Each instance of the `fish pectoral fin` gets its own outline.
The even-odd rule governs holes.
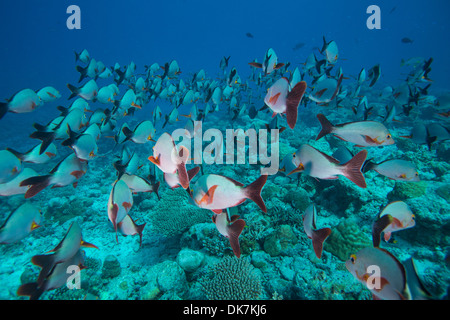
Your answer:
[[[148,160],[158,166],[160,165],[160,155],[161,157],[160,153],[156,158],[153,156],[148,157]]]
[[[81,246],[87,248],[91,248],[100,249],[97,246],[91,243],[87,242],[82,239],[80,243]]]
[[[123,202],[122,205],[125,209],[127,211],[129,211],[131,209],[132,205],[130,202]]]
[[[274,103],[275,105],[278,99],[281,94],[281,92],[278,93],[274,95],[269,98],[269,103],[273,105]]]
[[[215,185],[208,189],[208,190],[204,195],[200,201],[199,200],[199,204],[205,203],[206,204],[210,204],[212,203],[215,191],[217,189],[218,185]],[[223,211],[221,209],[219,213]]]

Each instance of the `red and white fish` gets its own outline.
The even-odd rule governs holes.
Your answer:
[[[315,205],[311,204],[305,211],[303,218],[303,222],[304,230],[308,237],[312,242],[313,248],[317,258],[321,258],[323,247],[324,242],[331,233],[331,228],[325,228],[317,229],[316,227],[317,211]]]
[[[22,284],[19,288],[17,292],[17,296],[29,296],[30,300],[37,300],[44,292],[56,289],[61,287],[67,284],[70,277],[75,274],[68,272],[69,268],[75,266],[79,268],[78,272],[86,268],[84,265],[84,260],[85,256],[84,251],[78,249],[78,251],[71,257],[66,260],[55,265],[51,272],[43,279],[41,283],[37,282],[33,282]]]
[[[228,210],[223,210],[222,212],[213,214],[212,219],[219,233],[229,239],[232,250],[236,257],[239,258],[241,253],[240,250],[239,237],[246,224],[243,219],[239,219],[239,215],[234,215],[230,217],[229,216]]]
[[[360,250],[356,253],[351,255],[350,259],[347,260],[345,264],[347,269],[356,279],[367,287],[373,294],[375,299],[390,300],[406,300],[410,298],[405,269],[398,259],[386,250],[375,247],[368,247]],[[375,271],[379,271],[378,275]]]
[[[9,181],[5,183],[1,183],[0,186],[0,196],[9,196],[21,194],[25,194],[29,188],[29,186],[20,186],[21,182],[31,177],[38,176],[37,172],[30,168],[24,168],[16,177]]]
[[[25,195],[26,199],[33,197],[47,187],[52,185],[52,188],[66,186],[72,183],[74,187],[76,187],[79,179],[87,172],[87,162],[79,159],[74,153],[71,153],[60,162],[56,167],[52,169],[48,175],[36,176],[26,179],[20,183],[20,186],[30,186]]]
[[[329,134],[332,134],[342,140],[350,142],[362,147],[381,146],[391,145],[395,143],[388,129],[381,123],[373,121],[362,121],[345,123],[337,125],[333,125],[323,114],[318,114],[317,117],[321,124],[322,128],[316,139],[317,140]]]
[[[300,81],[290,90],[289,80],[287,78],[283,77],[278,80],[269,88],[267,93],[264,99],[265,104],[274,112],[274,116],[277,114],[281,113],[281,114],[285,113],[288,125],[292,129],[294,128],[297,121],[298,107],[306,90],[307,86],[306,81]]]
[[[72,258],[80,249],[80,247],[93,248],[99,249],[98,247],[83,240],[81,228],[77,222],[73,222],[64,237],[60,242],[53,250],[49,251],[50,254],[36,255],[32,257],[32,263],[42,268],[37,281],[37,283],[40,287],[44,281],[52,272],[55,266]]]
[[[137,225],[133,219],[128,215],[126,215],[117,225],[119,230],[122,235],[126,236],[130,235],[131,236],[138,234],[139,234],[140,240],[140,248],[142,245],[142,240],[143,230],[146,224],[146,223],[139,225]]]
[[[390,240],[392,232],[396,232],[402,230],[414,227],[415,225],[415,216],[409,207],[405,202],[401,201],[395,201],[388,204],[379,214],[377,219],[374,223],[372,227],[372,231],[373,241],[375,247],[379,247],[382,231],[384,234],[384,239],[387,243]]]
[[[213,174],[207,174],[209,175],[204,175],[197,180],[190,193],[192,200],[198,207],[211,210],[216,213],[221,213],[223,209],[233,207],[243,203],[246,199],[250,199],[256,203],[263,212],[267,212],[265,204],[261,196],[261,191],[267,180],[267,175],[262,175],[250,185],[246,186],[235,180],[224,176]]]
[[[118,243],[117,229],[118,231],[118,225],[127,215],[131,208],[133,204],[133,197],[132,193],[130,189],[124,180],[117,180],[114,184],[110,194],[107,207],[108,215],[109,220],[112,222],[114,229],[116,233],[116,240]]]
[[[24,203],[9,215],[2,227],[0,227],[0,244],[5,244],[14,243],[25,238],[27,236],[34,230],[40,227],[39,223],[41,222],[41,214],[39,210],[33,205],[29,203]]]
[[[340,175],[344,176],[361,188],[366,188],[366,182],[364,176],[361,171],[361,169],[367,157],[367,150],[363,150],[354,156],[351,160],[344,164],[340,164],[339,160],[336,159],[320,151],[309,145],[304,144],[296,151],[293,158],[293,162],[296,168],[289,173],[290,174],[298,172],[302,172],[310,176],[320,179],[338,179]]]
[[[189,158],[189,152],[187,148],[183,146],[177,148],[171,135],[167,133],[163,133],[159,138],[153,148],[153,156],[148,157],[148,160],[155,164],[159,169],[165,173],[172,174],[178,174],[178,178],[181,185],[184,189],[187,189],[189,185],[189,178],[186,169],[186,163]]]
[[[178,173],[172,173],[174,174],[168,173],[164,173],[164,179],[165,181],[172,190],[181,186]],[[200,170],[199,166],[191,169],[187,171],[188,178],[190,184],[190,182]]]
[[[125,173],[123,173],[120,178],[120,180],[123,180],[127,185],[133,193],[146,192],[153,192],[159,197],[158,191],[160,186],[160,182],[152,183],[150,182],[146,179],[137,175]]]
[[[363,171],[366,172],[370,170],[374,170],[380,174],[393,180],[406,181],[420,181],[419,174],[415,166],[412,162],[404,160],[398,159],[394,159],[392,160],[387,160],[380,163],[374,163],[369,160],[364,166]]]
[[[266,53],[264,57],[263,63],[253,62],[251,62],[248,64],[256,68],[261,68],[265,75],[267,75],[271,73],[275,70],[279,69],[285,65],[284,63],[278,63],[278,59],[276,54],[274,50],[271,48],[269,48]]]
[[[26,113],[31,112],[41,105],[41,101],[39,97],[36,92],[30,89],[23,89],[14,95],[6,102],[0,102],[0,120],[7,112],[18,113]]]

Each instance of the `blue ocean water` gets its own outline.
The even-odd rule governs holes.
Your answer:
[[[392,202],[404,201],[415,216],[415,226],[395,232],[389,241],[381,240],[382,257],[393,256],[405,266],[388,270],[383,279],[399,278],[411,256],[415,260],[416,272],[408,271],[401,297],[415,298],[424,296],[408,293],[418,286],[412,275],[417,274],[433,299],[448,299],[449,173],[448,114],[450,101],[449,86],[448,3],[444,1],[347,1],[343,4],[335,1],[171,1],[5,1],[0,4],[0,32],[3,48],[0,52],[0,92],[5,100],[26,87],[36,91],[47,86],[55,88],[62,97],[42,104],[30,113],[8,113],[0,120],[1,150],[11,148],[24,153],[41,142],[29,136],[38,129],[33,124],[47,125],[62,114],[60,106],[68,108],[76,98],[68,99],[71,93],[67,85],[83,86],[91,76],[78,83],[80,73],[75,67],[89,65],[75,59],[75,52],[88,51],[91,59],[101,62],[113,72],[107,79],[95,78],[99,88],[116,83],[119,90],[117,101],[130,89],[137,93],[136,82],[139,77],[145,80],[147,89],[140,93],[141,108],[125,117],[112,104],[86,99],[91,111],[109,108],[118,122],[112,132],[104,132],[97,142],[98,152],[75,186],[49,187],[28,199],[22,194],[0,197],[0,221],[4,221],[24,203],[31,203],[42,212],[41,226],[18,242],[1,244],[1,299],[27,299],[17,293],[22,285],[36,282],[42,269],[32,262],[32,257],[45,254],[57,246],[74,222],[81,227],[83,239],[99,248],[86,248],[80,288],[69,290],[61,271],[43,275],[48,284],[58,283],[41,290],[40,299],[130,299],[189,300],[218,299],[273,299],[354,300],[373,299],[372,292],[357,280],[346,266],[346,261],[364,247],[372,247],[372,227],[382,209]],[[284,115],[276,115],[280,122],[278,128],[287,127],[280,135],[280,161],[307,143],[331,157],[341,145],[348,147],[353,156],[364,148],[373,163],[396,159],[409,160],[418,172],[421,181],[407,181],[395,167],[393,178],[373,170],[363,173],[368,187],[362,189],[343,176],[338,179],[323,179],[306,174],[288,175],[284,172],[269,175],[261,194],[267,208],[266,214],[251,199],[236,205],[230,215],[238,214],[247,224],[239,238],[241,256],[236,260],[229,241],[210,219],[218,213],[198,208],[183,188],[171,189],[164,179],[162,171],[147,159],[161,134],[185,127],[195,106],[204,114],[207,107],[215,106],[208,96],[215,87],[234,89],[230,96],[224,96],[218,107],[201,118],[203,129],[263,129],[273,120],[272,111],[263,108],[265,95],[274,83],[283,76],[290,79],[296,67],[301,72],[308,87],[300,105],[295,129],[288,128]],[[117,238],[107,214],[111,191],[118,178],[114,162],[121,158],[124,145],[140,157],[133,173],[148,180],[151,174],[160,182],[159,194],[135,192],[129,213],[138,225],[145,223],[140,247],[138,235]],[[317,114],[322,113],[334,124],[368,120],[383,123],[387,107],[395,107],[395,121],[384,121],[396,145],[359,148],[345,138],[316,138],[321,129]],[[215,174],[231,178],[247,186],[260,177],[261,164],[203,164],[190,186],[204,175]],[[303,216],[312,203],[317,207],[317,228],[329,227],[333,231],[325,241],[321,258],[317,258],[303,224]],[[151,120],[156,130],[152,141],[142,144],[131,141],[118,144],[110,137],[120,133],[124,122],[133,130],[143,120]],[[336,96],[329,104],[312,101],[315,86],[320,87],[319,73],[337,81],[340,70],[344,76]],[[56,139],[57,155],[44,164],[21,162],[23,168],[32,168],[40,175],[46,175],[66,156],[76,152]],[[253,60],[262,63],[269,48],[273,49],[283,67],[266,76],[261,69],[248,66]],[[165,78],[162,67],[149,76],[145,67],[156,63],[161,67],[175,59],[182,73]],[[71,14],[66,11],[71,4],[81,9],[81,29],[69,30],[66,23]],[[370,30],[367,25],[369,5],[380,7],[381,29]],[[133,62],[137,67],[131,77],[118,84],[114,68],[117,62],[123,70]],[[324,39],[337,43],[339,54],[336,62],[325,61]],[[417,125],[428,126],[425,141],[408,138]],[[374,86],[369,86],[369,69],[380,65],[381,75]],[[178,105],[179,121],[163,126],[165,118]],[[308,69],[305,62],[312,53],[325,64]],[[173,85],[174,93],[164,96],[154,89],[159,80],[163,89]],[[194,90],[195,102],[179,103],[189,89]],[[226,83],[233,68],[237,71],[240,80]],[[364,67],[368,79],[358,86],[358,76]],[[162,118],[153,123],[155,106],[161,107]],[[224,57],[231,57],[224,71],[218,66]],[[368,99],[368,108],[358,111],[364,96]],[[205,78],[192,80],[200,70],[204,70]],[[255,117],[250,115],[251,106],[259,111]],[[317,98],[334,89],[325,88]],[[84,110],[85,121],[93,113]],[[362,137],[370,130],[364,124]],[[237,282],[222,280],[235,277]],[[179,89],[181,79],[186,89]],[[428,71],[424,79],[420,71]],[[186,169],[196,168],[192,162]]]

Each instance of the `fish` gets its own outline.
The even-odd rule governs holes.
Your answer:
[[[318,259],[321,259],[323,248],[323,243],[331,233],[331,228],[325,228],[317,229],[316,224],[317,215],[317,211],[315,205],[311,204],[305,211],[303,217],[302,216],[304,230],[308,237],[308,238],[312,240],[312,243],[315,254]]]
[[[343,78],[343,75],[340,75],[338,80],[331,78],[325,78],[319,81],[314,85],[313,90],[308,94],[308,99],[320,104],[325,104],[330,102],[334,100],[338,93],[340,89]]]
[[[43,151],[41,155],[40,151],[42,147],[42,143],[37,145],[29,150],[23,153],[17,151],[11,148],[5,148],[9,151],[15,155],[19,159],[23,162],[30,163],[39,164],[43,164],[48,162],[57,156],[57,149],[54,143],[50,143]]]
[[[26,199],[33,197],[47,187],[52,185],[52,188],[66,186],[72,183],[75,188],[78,181],[87,171],[87,162],[79,159],[75,153],[71,153],[62,160],[46,175],[36,176],[26,179],[20,183],[20,186],[30,186],[25,195]]]
[[[381,123],[374,121],[363,121],[351,122],[335,125],[332,124],[324,115],[319,113],[317,117],[322,127],[316,138],[316,141],[329,134],[332,134],[340,139],[354,144],[358,146],[366,147],[379,146],[385,146],[394,144],[395,142],[387,128]]]
[[[168,124],[166,123],[173,125],[171,124],[175,124],[178,120],[179,122],[178,115],[179,115],[178,108],[175,106],[174,106],[171,112],[167,115],[165,115],[165,121],[162,127],[163,128]]]
[[[16,177],[23,169],[22,161],[12,152],[8,150],[0,150],[0,183],[5,183],[10,181]]]
[[[132,175],[135,174],[139,167],[140,158],[136,152],[131,152],[131,151],[127,145],[124,145],[121,152],[121,155],[119,156],[119,160],[113,162],[113,167],[117,170],[117,174],[119,179],[125,173]]]
[[[289,92],[289,79],[283,77],[278,80],[269,88],[267,93],[264,99],[264,103],[275,113],[273,114],[285,113],[288,125],[293,130],[297,122],[298,106],[299,106],[307,87],[306,81],[302,81],[298,83]]]
[[[344,164],[340,164],[338,160],[326,154],[307,144],[303,144],[295,153],[293,157],[293,161],[295,168],[289,174],[301,172],[315,178],[322,179],[338,179],[340,175],[344,176],[350,180],[359,187],[366,188],[366,182],[361,169],[367,157],[367,150],[365,149],[356,154],[351,160]]]
[[[229,62],[229,60],[231,56],[228,56],[228,58],[224,56],[221,60],[219,66],[221,70],[225,70],[228,66]]]
[[[177,173],[179,181],[181,185],[184,189],[187,189],[189,185],[189,178],[186,169],[186,163],[189,158],[189,151],[186,147],[182,146],[177,149],[174,141],[171,135],[167,133],[163,133],[159,138],[153,148],[153,156],[148,157],[148,160],[157,166],[163,173],[173,174]]]
[[[127,127],[123,127],[122,130],[126,138],[125,139],[122,143],[128,141],[128,140],[133,141],[133,142],[138,144],[142,144],[146,143],[150,141],[154,141],[153,138],[154,137],[156,133],[156,129],[155,129],[152,121],[148,120],[144,120],[137,125],[133,131]]]
[[[337,44],[334,40],[328,42],[325,40],[325,36],[323,36],[323,44],[322,49],[319,51],[326,56],[327,61],[331,64],[333,64],[337,62],[339,56],[339,52]]]
[[[241,253],[239,241],[239,237],[243,230],[246,225],[244,219],[239,219],[239,215],[234,215],[230,217],[228,210],[223,210],[219,213],[213,213],[212,220],[220,234],[224,236],[229,239],[230,245],[233,251],[234,255],[238,258],[240,258]]]
[[[427,289],[423,284],[422,280],[419,278],[416,265],[414,259],[410,257],[404,261],[403,260],[403,265],[406,271],[407,283],[408,288],[410,292],[412,300],[434,300],[433,296]]]
[[[264,57],[263,63],[254,62],[250,62],[249,65],[253,67],[262,69],[264,75],[267,75],[271,73],[275,70],[279,69],[285,65],[284,63],[278,63],[278,59],[276,54],[274,50],[271,48],[269,48],[266,53]]]
[[[146,223],[141,224],[137,225],[135,221],[127,214],[118,224],[118,229],[121,234],[125,236],[129,236],[128,235],[132,236],[138,234],[140,238],[140,246],[138,247],[142,247],[142,242],[143,230],[146,224]]]
[[[344,164],[351,160],[354,156],[354,155],[347,147],[343,146],[340,146],[333,152],[332,157],[339,161],[340,164]]]
[[[73,256],[62,262],[55,265],[53,269],[51,269],[50,273],[45,276],[41,283],[36,282],[32,282],[23,284],[18,288],[17,293],[18,296],[28,296],[30,300],[38,300],[44,292],[53,290],[61,287],[67,285],[68,281],[73,274],[68,271],[70,267],[76,266],[80,271],[86,268],[84,259],[85,257],[84,251],[79,249]]]
[[[370,82],[369,87],[373,87],[376,83],[380,77],[381,73],[381,68],[379,64],[378,64],[368,70],[368,79]]]
[[[355,278],[369,289],[376,299],[389,300],[408,300],[410,296],[407,286],[406,272],[404,267],[399,260],[385,249],[374,247],[366,247],[351,255],[349,259],[345,263],[346,268]],[[380,274],[377,278],[370,266],[378,266]]]
[[[89,52],[85,49],[78,53],[75,51],[74,50],[75,56],[75,62],[80,61],[84,63],[89,63],[90,59],[90,57]]]
[[[363,172],[366,172],[370,170],[373,170],[380,174],[389,178],[389,179],[401,181],[420,181],[419,174],[415,166],[412,162],[400,159],[394,159],[390,160],[386,160],[380,163],[374,163],[368,159],[365,164],[363,168]]]
[[[175,173],[164,173],[164,179],[168,186],[172,189],[174,189],[180,187],[181,185],[178,173],[177,172]],[[188,172],[187,173],[189,182],[190,184],[191,181],[199,171],[200,167],[198,166],[186,171]]]
[[[93,78],[83,85],[79,87],[69,84],[67,84],[68,89],[71,91],[71,95],[69,96],[68,100],[70,100],[75,97],[78,96],[88,101],[93,100],[97,96],[98,92],[98,86],[95,80]]]
[[[82,234],[81,226],[76,221],[71,224],[64,237],[54,249],[44,254],[33,256],[31,260],[33,264],[41,268],[37,281],[38,286],[42,286],[43,282],[48,278],[55,266],[69,260],[74,257],[81,247],[98,249],[97,246],[84,240]]]
[[[33,205],[27,202],[25,202],[10,214],[4,223],[0,228],[0,244],[8,244],[15,243],[23,239],[28,236],[31,232],[40,227],[41,219],[41,214],[39,210]]]
[[[247,32],[246,35],[248,38],[254,38],[254,36],[249,32]]]
[[[61,95],[59,91],[53,87],[49,86],[47,86],[41,89],[36,93],[42,103],[46,103],[51,102],[60,98],[61,98]]]
[[[2,119],[7,112],[16,113],[27,113],[31,112],[35,110],[42,105],[41,99],[39,97],[36,92],[31,89],[23,89],[18,92],[5,102],[0,102],[0,119]]]
[[[380,246],[381,233],[384,233],[384,239],[387,243],[390,239],[392,233],[414,227],[415,225],[415,216],[409,207],[405,202],[401,201],[394,201],[385,206],[383,210],[379,214],[376,220],[372,226],[372,234],[373,244],[375,248]]]
[[[131,175],[127,173],[123,173],[120,177],[120,180],[123,180],[127,185],[133,193],[146,192],[153,192],[158,196],[156,197],[160,198],[158,191],[160,186],[160,182],[153,183],[153,184],[146,179],[137,175]]]
[[[118,228],[118,224],[123,220],[130,210],[133,205],[133,197],[132,193],[130,189],[125,181],[120,179],[115,182],[111,190],[107,206],[108,217],[112,224],[116,233],[116,240],[118,244],[118,233],[117,235]]]
[[[216,213],[221,213],[223,209],[237,206],[249,199],[255,202],[261,210],[265,213],[267,212],[266,206],[261,196],[261,191],[267,180],[267,175],[263,175],[247,186],[235,180],[225,176],[214,174],[208,174],[200,177],[195,183],[190,190],[188,190],[191,196],[191,202],[201,208],[208,209]]]
[[[414,41],[409,38],[405,37],[401,39],[401,42],[407,44],[414,43],[412,42]]]
[[[7,182],[3,183],[0,183],[0,196],[10,196],[14,195],[25,194],[29,187],[30,186],[20,186],[20,183],[25,180],[31,177],[36,176],[39,174],[34,170],[30,168],[23,168],[23,170],[11,180]]]
[[[89,134],[81,133],[83,134],[78,134],[71,130],[68,125],[69,138],[61,142],[61,146],[69,146],[75,153],[78,159],[86,161],[92,160],[97,156],[98,152],[98,146],[95,137]]]
[[[296,51],[294,50],[298,50],[304,47],[305,43],[301,42],[300,42],[296,44],[295,45],[292,49],[292,50]]]

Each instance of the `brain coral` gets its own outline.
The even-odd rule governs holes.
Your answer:
[[[372,242],[371,237],[363,232],[359,226],[355,223],[353,219],[345,219],[338,224],[335,228],[332,228],[332,232],[328,238],[324,243],[324,250],[329,252],[336,256],[340,259],[344,261],[348,259],[351,255],[363,248],[372,246]]]
[[[261,280],[255,269],[250,263],[248,259],[234,257],[226,257],[218,263],[210,267],[206,275],[201,280],[201,284],[208,299],[213,300],[255,300],[260,296],[262,288]]]
[[[168,189],[165,193],[161,195],[161,199],[152,211],[150,218],[154,230],[166,236],[172,236],[181,234],[192,226],[198,223],[211,222],[211,211],[199,208],[189,203],[189,196],[186,190],[179,188],[174,189]]]

